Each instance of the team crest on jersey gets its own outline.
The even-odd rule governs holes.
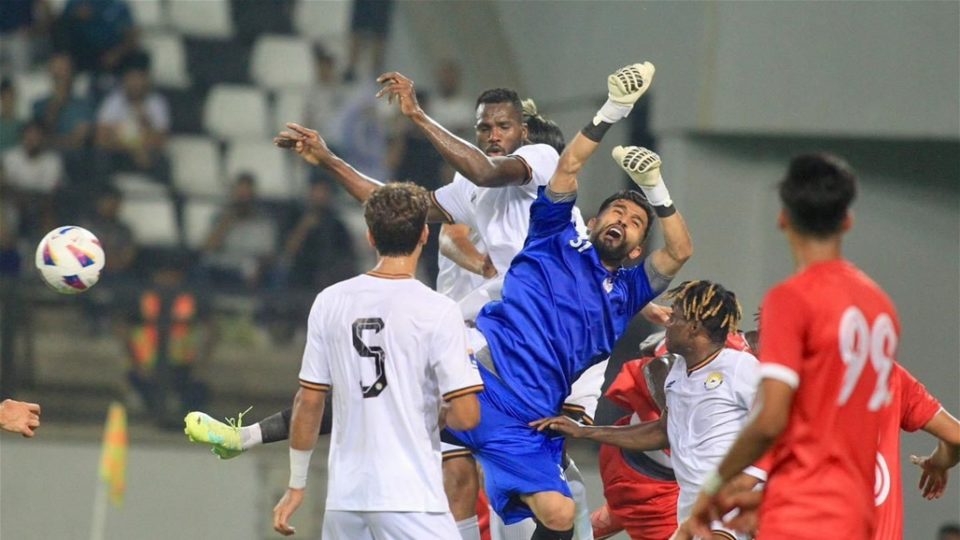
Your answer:
[[[476,352],[472,349],[468,349],[468,357],[471,364],[474,369],[478,369],[478,362],[475,353]]]
[[[723,382],[723,378],[722,374],[718,372],[710,373],[707,378],[704,382],[704,388],[707,390],[712,390],[720,386]]]
[[[603,281],[603,285],[604,289],[608,294],[612,292],[614,286],[611,278],[609,277],[608,277]]]
[[[667,390],[671,388],[676,382],[676,380],[670,380],[672,381],[668,381],[665,386],[665,390]]]

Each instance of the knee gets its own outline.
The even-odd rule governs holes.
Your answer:
[[[574,525],[575,511],[575,505],[573,500],[566,497],[557,498],[548,505],[544,505],[539,508],[537,514],[537,519],[545,527],[554,531],[566,531],[572,529]]]
[[[476,505],[479,486],[476,467],[474,460],[468,457],[458,457],[443,462],[443,476],[444,488],[451,511],[457,521],[476,515]]]

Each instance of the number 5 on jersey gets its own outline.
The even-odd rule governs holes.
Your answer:
[[[851,305],[844,313],[841,319],[839,331],[839,343],[840,353],[846,367],[843,383],[838,401],[838,405],[844,405],[851,397],[868,359],[877,373],[877,381],[867,407],[870,412],[878,410],[890,402],[889,379],[895,356],[898,343],[898,337],[891,317],[885,313],[879,314],[871,328],[861,310]]]
[[[363,333],[368,330],[379,334],[385,325],[381,318],[361,318],[354,321],[352,325],[353,337],[353,345],[359,356],[363,358],[371,358],[374,362],[376,377],[375,381],[369,385],[364,385],[361,378],[360,385],[364,399],[378,397],[387,385],[387,380],[384,362],[385,352],[380,346],[368,346],[363,340]]]

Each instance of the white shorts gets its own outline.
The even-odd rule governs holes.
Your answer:
[[[322,535],[323,540],[447,540],[459,538],[459,534],[451,512],[436,513],[420,512],[368,512],[328,510],[324,516]]]

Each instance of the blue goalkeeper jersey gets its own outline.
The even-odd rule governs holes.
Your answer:
[[[652,288],[643,264],[610,273],[603,265],[589,238],[578,233],[570,219],[575,199],[553,202],[542,186],[530,210],[530,225],[524,247],[512,261],[504,281],[502,300],[488,303],[479,314],[475,323],[486,339],[497,375],[513,394],[509,408],[530,420],[558,414],[573,382],[590,366],[608,357],[632,317],[661,292]]]

